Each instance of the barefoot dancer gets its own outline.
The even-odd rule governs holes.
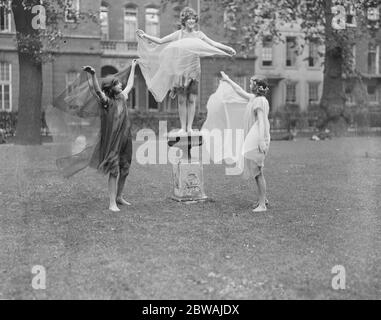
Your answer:
[[[104,174],[109,174],[109,179],[108,183],[110,203],[108,208],[114,212],[120,211],[117,205],[131,205],[122,196],[123,189],[129,172],[132,156],[132,150],[131,123],[127,111],[127,103],[128,95],[133,86],[136,63],[136,59],[132,63],[131,70],[126,88],[122,91],[122,83],[116,78],[111,76],[103,81],[101,89],[100,87],[94,69],[89,66],[82,68],[91,75],[95,91],[99,99],[102,106],[101,117],[101,136],[90,161],[90,166],[97,169]]]
[[[269,109],[269,103],[265,96],[268,92],[269,88],[265,80],[260,80],[253,77],[250,80],[250,88],[253,93],[248,93],[235,83],[223,72],[221,72],[222,80],[230,84],[236,93],[248,102],[244,117],[244,129],[245,141],[243,147],[244,152],[243,174],[246,179],[254,179],[256,183],[259,193],[259,202],[253,212],[261,212],[266,211],[268,202],[266,198],[266,183],[263,171],[265,157],[268,153],[270,142],[270,124],[268,119]]]
[[[201,69],[200,64],[200,60],[198,55],[193,54],[192,57],[185,57],[179,64],[182,69],[182,74],[176,74],[177,78],[176,83],[172,83],[173,87],[166,89],[171,90],[171,98],[178,96],[178,106],[181,125],[181,130],[177,133],[184,134],[187,132],[192,132],[192,126],[195,114],[195,108],[198,91],[198,85],[200,78]],[[182,10],[180,15],[181,29],[163,38],[159,38],[148,35],[143,30],[137,30],[137,34],[139,38],[146,40],[159,45],[177,41],[183,39],[199,39],[206,43],[212,47],[225,51],[226,52],[218,51],[213,52],[209,49],[210,53],[207,55],[218,54],[224,54],[235,55],[236,53],[234,49],[218,42],[214,41],[209,38],[202,32],[195,29],[198,21],[198,14],[191,8],[187,7]],[[177,58],[173,58],[170,56],[163,62],[169,64],[173,63],[173,65],[168,65],[166,70],[173,69],[176,62],[181,60],[181,57]],[[155,95],[155,90],[151,90],[157,101],[161,102],[164,97]],[[199,48],[193,47],[192,51],[206,52],[205,47]],[[157,82],[163,82],[163,76],[159,76]],[[142,64],[142,69],[144,75],[144,65]],[[186,52],[184,56],[188,54]]]

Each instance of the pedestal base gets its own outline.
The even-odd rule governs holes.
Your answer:
[[[208,199],[204,191],[203,167],[201,161],[194,161],[180,160],[177,164],[173,165],[173,194],[172,198],[177,201],[182,202],[195,202],[204,201]]]

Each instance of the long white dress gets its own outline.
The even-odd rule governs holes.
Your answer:
[[[263,96],[256,97],[253,95],[246,107],[244,127],[245,138],[243,146],[244,165],[243,169],[244,169],[243,173],[245,178],[256,177],[264,166],[264,161],[270,145],[270,124],[268,119],[269,109],[269,104],[266,98]],[[264,115],[264,131],[263,135],[266,148],[265,152],[260,152],[259,149],[261,133],[260,132],[258,114],[258,110],[262,110]]]
[[[264,165],[264,161],[270,145],[270,124],[268,120],[269,106],[267,99],[264,97],[257,97],[253,94],[248,102],[238,95],[230,85],[221,80],[218,89],[209,99],[207,105],[208,115],[202,129],[205,142],[204,144],[210,159],[216,163],[221,163],[223,159],[230,164],[234,163],[238,165],[239,172],[244,178],[248,178],[257,176]],[[264,128],[264,141],[267,149],[265,153],[259,151],[260,136],[257,110],[262,109],[265,115]],[[221,138],[216,138],[219,132]]]

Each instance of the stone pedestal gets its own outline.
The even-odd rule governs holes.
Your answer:
[[[200,161],[187,161],[180,160],[178,163],[173,165],[173,199],[180,202],[187,201],[201,201],[207,199],[204,190],[203,167]]]
[[[176,133],[168,135],[168,143],[169,147],[180,148],[183,152],[183,158],[179,160],[177,164],[173,164],[173,199],[180,202],[192,202],[205,201],[207,197],[204,190],[203,168],[202,159],[192,159],[191,154],[191,147],[201,146],[203,143],[203,139],[200,132],[195,132],[191,134],[177,135]]]

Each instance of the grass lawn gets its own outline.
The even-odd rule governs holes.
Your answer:
[[[266,165],[266,174],[271,209],[265,214],[251,214],[251,207],[256,197],[240,177],[224,176],[224,167],[214,165],[204,166],[206,192],[212,201],[199,204],[180,204],[171,200],[171,165],[141,166],[134,161],[126,188],[126,198],[134,204],[115,215],[107,211],[107,179],[91,170],[86,170],[68,180],[62,179],[55,170],[54,157],[49,144],[38,147],[0,145],[0,298],[7,299],[381,299],[381,138],[342,138],[329,141],[314,142],[304,139],[293,142],[273,141]],[[34,265],[43,265],[47,271],[47,290],[33,290],[31,269]],[[337,264],[346,268],[346,290],[336,291],[332,289],[332,269]]]

